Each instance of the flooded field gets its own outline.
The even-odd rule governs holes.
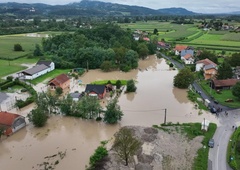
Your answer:
[[[167,122],[201,122],[205,118],[213,122],[217,122],[216,118],[211,113],[205,113],[198,115],[199,110],[195,110],[192,103],[188,100],[186,90],[181,90],[173,87],[173,77],[177,74],[177,70],[170,70],[164,59],[155,59],[155,56],[152,56],[146,60],[139,62],[139,68],[128,73],[117,72],[104,73],[99,70],[91,70],[81,78],[82,83],[86,84],[96,80],[111,79],[132,79],[136,80],[137,92],[129,94],[122,94],[119,98],[119,104],[124,113],[123,119],[119,124],[111,126],[100,122],[82,120],[77,118],[56,116],[50,118],[46,127],[42,128],[35,128],[31,125],[29,125],[15,134],[0,142],[0,159],[1,169],[13,170],[18,169],[30,170],[31,169],[45,169],[40,164],[47,162],[53,166],[57,170],[64,170],[68,169],[75,170],[84,170],[89,158],[93,153],[95,149],[99,144],[101,140],[107,140],[113,137],[113,135],[121,126],[130,125],[152,126],[154,124],[158,124],[163,123],[165,110],[166,109],[166,115]],[[79,86],[77,84],[72,86],[72,91],[78,90],[82,91],[85,85]],[[27,113],[21,109],[21,113]]]

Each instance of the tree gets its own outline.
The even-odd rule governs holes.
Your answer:
[[[129,162],[129,160],[136,152],[141,147],[141,143],[138,139],[134,138],[131,130],[127,128],[123,128],[116,134],[115,139],[113,146],[113,150],[116,151],[117,154],[120,158],[121,159],[125,161],[125,165],[127,166]]]
[[[155,28],[153,32],[153,34],[158,34],[158,30]]]
[[[128,80],[127,83],[127,87],[126,92],[135,92],[137,88],[135,85],[135,84],[134,80],[130,79],[132,80]]]
[[[14,51],[23,51],[23,49],[21,45],[19,44],[14,44]]]
[[[100,67],[102,71],[103,70],[104,72],[108,72],[111,71],[112,67],[112,62],[110,61],[104,61],[101,65]]]
[[[233,77],[233,73],[232,69],[230,65],[227,61],[223,60],[225,61],[219,66],[217,75],[217,79],[222,80],[226,79],[231,78]]]
[[[214,62],[214,63],[218,64],[218,59],[215,54],[209,51],[205,50],[201,51],[201,53],[196,57],[200,60],[202,60],[207,58]]]
[[[145,59],[147,56],[149,51],[147,45],[144,43],[142,43],[138,45],[137,50],[140,58]]]
[[[180,70],[178,74],[174,77],[174,86],[180,88],[185,89],[183,88],[188,88],[189,85],[193,83],[194,79],[194,73],[192,72],[191,71],[189,68],[185,68],[181,70]]]
[[[84,96],[84,98],[83,96],[78,104],[77,108],[81,113],[81,117],[86,119],[90,119],[95,118],[98,116],[99,116],[100,111],[102,108],[97,97],[91,96]]]
[[[240,82],[237,82],[232,88],[232,94],[239,99],[240,99]]]
[[[121,119],[123,115],[122,110],[121,112],[120,107],[117,103],[117,99],[116,98],[114,99],[108,103],[108,105],[106,107],[107,109],[104,115],[104,121],[110,124],[114,124],[117,123],[120,119],[121,121]]]
[[[240,53],[236,53],[232,54],[232,56],[230,57],[230,61],[229,62],[232,67],[240,66]]]
[[[37,107],[37,108],[32,110],[30,113],[31,114],[28,114],[29,121],[33,123],[34,125],[34,126],[38,127],[42,127],[46,124],[48,117],[46,113],[46,112],[43,111],[41,107]]]
[[[58,96],[59,96],[63,93],[63,89],[61,87],[57,87],[55,91]]]
[[[119,89],[121,88],[121,84],[122,85],[120,80],[117,80],[116,83],[116,88]]]
[[[41,49],[40,50],[40,46],[41,45],[37,44],[36,43],[35,48],[33,55],[36,56],[42,56],[43,55]]]

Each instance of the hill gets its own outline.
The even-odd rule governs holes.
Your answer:
[[[193,15],[197,13],[187,10],[183,8],[169,8],[156,10],[144,7],[139,6],[121,5],[123,4],[110,3],[98,1],[82,0],[82,1],[65,5],[50,5],[38,3],[33,4],[21,3],[0,3],[0,14],[3,15],[23,16],[45,15],[46,16],[142,16],[163,15]]]

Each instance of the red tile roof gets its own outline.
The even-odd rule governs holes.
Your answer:
[[[143,40],[147,41],[151,41],[150,40],[148,37],[144,37]]]
[[[58,76],[51,80],[50,80],[48,84],[55,84],[53,85],[58,86],[68,81],[69,79],[69,78],[66,74],[62,74]]]
[[[16,118],[22,116],[17,114],[6,112],[0,112],[0,124],[8,126],[12,126],[13,123]]]
[[[217,66],[217,64],[207,58],[206,59],[197,61],[196,64],[201,63],[205,64],[203,65],[208,65],[213,64],[211,65]]]
[[[181,51],[187,49],[188,46],[184,45],[176,45],[174,49],[175,51],[178,50],[176,51]]]
[[[193,57],[192,56],[191,54],[187,54],[183,57],[187,60],[189,59]]]
[[[236,79],[232,79],[218,80],[214,79],[216,80],[213,80],[215,86],[218,87],[223,87],[234,86],[239,80],[240,82],[240,80]]]

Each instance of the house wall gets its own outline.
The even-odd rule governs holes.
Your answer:
[[[12,129],[13,133],[17,131],[26,126],[26,122],[24,117],[17,117],[19,118],[15,119],[14,124],[13,122]]]
[[[196,71],[199,71],[203,68],[204,64],[202,63],[197,63],[196,66]]]
[[[49,68],[41,71],[31,76],[27,75],[23,76],[26,78],[24,79],[31,80],[32,80],[36,78],[49,72],[52,71],[50,66]]]
[[[214,78],[217,73],[216,69],[208,69],[210,70],[205,70],[204,73],[205,80],[209,79]]]
[[[180,52],[177,50],[175,50],[175,55],[180,55]]]
[[[50,71],[54,70],[55,68],[55,63],[53,62],[51,62],[50,67]]]
[[[60,87],[63,89],[69,88],[70,86],[70,78],[69,80],[62,84],[60,84]]]

